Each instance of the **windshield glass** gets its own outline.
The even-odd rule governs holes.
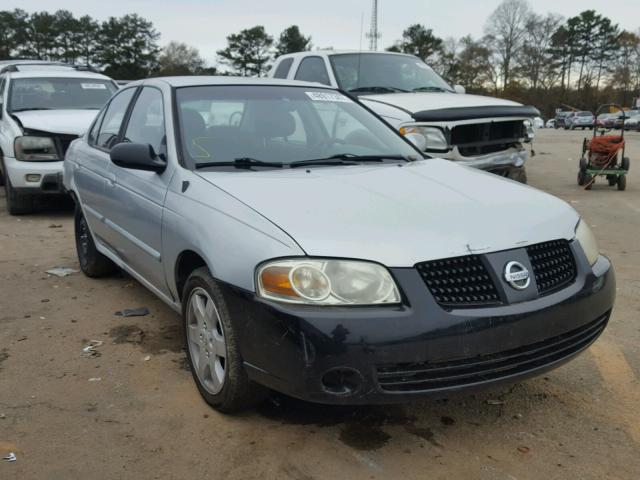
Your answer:
[[[100,109],[117,89],[112,82],[99,79],[85,78],[69,78],[40,77],[36,78],[17,78],[12,81],[9,101],[10,111],[15,112],[32,110],[87,109]]]
[[[337,155],[358,156],[418,156],[417,152],[385,124],[358,104],[337,91],[310,87],[248,86],[199,86],[178,88],[176,94],[184,155],[193,167],[214,162],[232,162],[238,159],[252,159],[264,162],[288,164],[306,160],[325,159]]]
[[[347,54],[331,55],[330,60],[335,76],[339,85],[343,90],[361,92],[386,93],[384,89],[388,89],[388,92],[399,91],[454,91],[449,85],[425,63],[416,57],[405,55],[366,53]]]

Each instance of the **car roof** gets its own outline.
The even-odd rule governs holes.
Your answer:
[[[201,86],[209,86],[220,85],[231,86],[235,85],[242,86],[305,86],[311,88],[322,88],[335,90],[337,88],[313,82],[305,82],[293,80],[250,77],[224,76],[175,76],[173,77],[159,77],[132,82],[126,85],[128,87],[142,84],[147,85],[158,83],[164,83],[174,87]]]
[[[391,55],[399,55],[411,57],[414,57],[414,55],[397,52],[376,51],[362,50],[343,50],[326,49],[320,50],[298,52],[284,55],[283,55],[278,58],[291,58],[311,56],[325,56],[336,55],[359,54],[368,54]]]
[[[79,71],[72,68],[54,68],[48,67],[46,68],[29,70],[27,71],[8,72],[12,79],[27,78],[80,78],[112,81],[109,77],[98,73],[85,71]]]

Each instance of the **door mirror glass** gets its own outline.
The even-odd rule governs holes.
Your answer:
[[[110,151],[110,157],[112,162],[120,167],[125,168],[138,170],[151,171],[159,173],[163,172],[166,168],[167,164],[166,160],[161,156],[156,155],[151,145],[138,143],[121,143],[112,147]]]

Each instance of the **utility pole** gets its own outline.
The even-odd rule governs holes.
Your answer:
[[[370,29],[366,36],[369,38],[369,48],[372,52],[377,50],[377,42],[381,35],[378,29],[378,0],[372,0],[372,11]]]

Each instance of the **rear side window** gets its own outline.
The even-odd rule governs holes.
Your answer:
[[[163,101],[161,92],[155,88],[145,87],[141,92],[136,101],[131,113],[123,140],[124,142],[139,143],[151,145],[156,154],[166,153],[166,147],[164,117]]]
[[[320,57],[307,57],[303,59],[296,73],[295,80],[323,83],[321,84],[330,85],[329,77],[327,71],[324,60]]]
[[[98,133],[100,127],[106,111],[106,106],[99,114],[96,119],[89,133],[88,140],[89,145],[95,145]]]
[[[118,93],[111,101],[104,115],[96,140],[95,145],[101,149],[110,150],[115,144],[124,118],[128,107],[135,92],[136,88],[129,88]]]
[[[280,62],[276,68],[273,78],[286,79],[291,68],[293,62],[293,58],[286,58]]]

